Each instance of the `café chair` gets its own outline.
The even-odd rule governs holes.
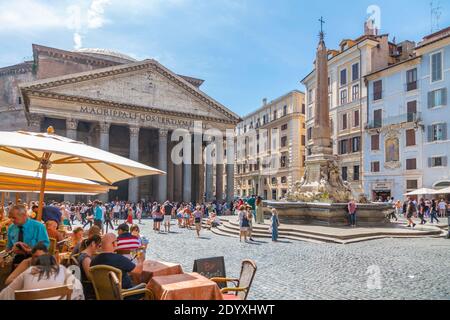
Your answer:
[[[15,300],[45,300],[58,297],[60,298],[57,300],[70,300],[72,295],[73,289],[71,285],[67,285],[63,286],[43,289],[23,290],[15,290]]]
[[[233,283],[236,287],[228,287],[221,289],[222,295],[223,293],[224,300],[246,300],[256,272],[257,268],[256,263],[251,260],[242,260],[241,271],[239,279],[233,278],[211,278],[211,280],[217,283],[225,283],[228,285],[229,282]]]
[[[6,249],[7,243],[7,241],[5,240],[0,240],[0,252]]]
[[[112,289],[113,294],[115,298],[115,300],[123,300],[127,297],[144,294],[145,298],[145,300],[155,300],[154,296],[152,291],[146,288],[133,290],[134,289],[127,290],[123,290],[122,291],[120,282],[115,272],[110,271],[108,274],[110,281]]]
[[[96,295],[96,300],[117,300],[115,293],[114,295],[112,284],[110,279],[109,272],[113,272],[119,280],[119,285],[121,292],[127,296],[130,296],[140,294],[147,294],[148,289],[145,289],[146,285],[144,283],[129,289],[122,289],[122,285],[121,281],[122,277],[122,270],[110,266],[104,265],[98,265],[90,268],[91,281]]]

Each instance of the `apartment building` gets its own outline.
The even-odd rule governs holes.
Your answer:
[[[365,187],[370,198],[375,199],[392,197],[403,200],[405,193],[423,187],[440,189],[450,187],[450,169],[448,161],[450,154],[450,138],[448,132],[450,121],[447,93],[450,86],[450,27],[425,37],[415,48],[410,58],[366,76],[369,93],[368,121],[366,128],[365,138],[368,142],[365,146]]]
[[[244,117],[242,122],[237,125],[236,129],[237,143],[235,178],[235,189],[238,196],[244,197],[254,194],[259,195],[268,200],[278,200],[283,198],[291,187],[302,178],[304,173],[306,138],[305,114],[306,108],[304,100],[304,93],[297,90],[294,90],[268,103],[267,99],[263,99],[263,104],[259,109]]]

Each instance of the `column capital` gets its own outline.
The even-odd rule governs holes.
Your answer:
[[[78,120],[76,119],[71,118],[67,118],[66,121],[66,129],[71,130],[77,130],[78,126]]]
[[[100,133],[103,134],[109,134],[111,125],[111,123],[105,122],[100,122],[99,125]]]
[[[169,131],[166,129],[159,129],[159,137],[168,137]]]
[[[137,137],[139,136],[140,128],[141,127],[134,126],[130,126],[129,131],[130,129],[130,137]]]

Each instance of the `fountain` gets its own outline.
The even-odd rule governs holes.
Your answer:
[[[287,194],[286,201],[278,202],[265,201],[267,207],[276,208],[281,222],[289,224],[320,224],[337,226],[347,224],[347,203],[352,199],[358,202],[357,207],[357,220],[359,225],[374,226],[388,224],[389,220],[385,217],[393,207],[387,204],[369,203],[362,194],[357,200],[354,196],[350,185],[342,180],[337,162],[337,157],[333,155],[330,124],[329,119],[328,92],[328,52],[325,44],[323,31],[321,31],[316,60],[316,107],[314,111],[314,125],[312,129],[312,139],[313,143],[312,154],[307,159],[304,177]]]

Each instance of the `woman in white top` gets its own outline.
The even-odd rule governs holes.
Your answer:
[[[28,268],[21,274],[7,287],[0,292],[0,300],[15,300],[15,290],[24,290],[43,289],[72,284],[73,292],[71,298],[73,300],[84,300],[83,290],[80,281],[74,277],[72,273],[63,266],[58,265],[53,255],[46,254],[37,258],[35,263],[36,265]],[[55,297],[54,300],[61,298],[59,297]]]

